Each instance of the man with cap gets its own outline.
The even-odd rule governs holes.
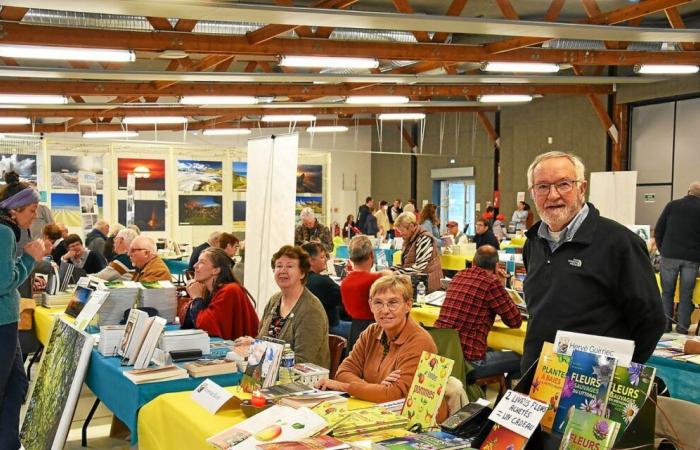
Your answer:
[[[460,231],[459,227],[458,222],[452,220],[447,223],[447,228],[448,234],[453,236],[455,244],[459,244],[462,239],[466,244],[467,238],[464,233]]]

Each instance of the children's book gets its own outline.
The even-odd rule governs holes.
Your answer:
[[[523,450],[528,442],[527,438],[516,433],[498,424],[495,424],[481,445],[480,450]]]
[[[403,408],[401,414],[409,419],[409,429],[418,423],[424,430],[434,425],[437,413],[444,397],[446,384],[451,373],[454,361],[448,358],[425,351],[423,351]]]
[[[469,440],[463,439],[441,431],[418,434],[414,434],[402,437],[396,437],[379,441],[372,445],[373,450],[413,450],[417,449],[424,450],[449,450],[466,449],[471,448]]]
[[[614,421],[620,424],[620,433],[622,433],[632,421],[642,407],[648,396],[651,390],[656,370],[654,367],[640,364],[632,362],[629,367],[621,366],[616,367],[608,400],[606,412],[605,416]]]
[[[554,352],[552,343],[545,342],[537,366],[529,394],[531,398],[535,399],[547,404],[548,408],[541,422],[542,427],[550,432],[557,410],[559,400],[566,376],[569,365],[570,358],[568,355],[560,354]]]
[[[619,424],[616,422],[592,413],[580,410],[574,410],[572,416],[566,426],[559,449],[562,450],[607,450],[612,448],[619,430]]]
[[[407,427],[408,419],[401,415],[394,413],[383,407],[371,407],[369,408],[355,409],[350,411],[340,408],[315,409],[328,423],[330,428],[329,435],[332,431],[333,436],[343,440],[349,437],[371,433],[391,429],[400,428],[404,429]]]
[[[609,392],[617,360],[613,358],[582,351],[574,350],[572,354],[552,429],[556,432],[563,433],[568,420],[576,409],[587,411],[600,416],[604,415]]]

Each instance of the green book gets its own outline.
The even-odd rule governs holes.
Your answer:
[[[654,367],[631,362],[629,367],[618,366],[615,371],[610,392],[605,416],[612,420],[617,421],[620,425],[620,432],[624,432],[642,407],[650,392],[653,382],[656,370]]]
[[[564,432],[559,450],[608,450],[612,448],[620,427],[619,423],[592,413],[577,409],[574,409],[571,417],[568,421]]]

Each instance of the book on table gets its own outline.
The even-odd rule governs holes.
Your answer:
[[[273,385],[277,379],[277,375],[281,361],[284,348],[284,341],[268,338],[256,339],[250,348],[246,370],[241,381],[241,387],[246,392],[252,392],[262,387],[268,387]]]
[[[541,426],[547,431],[551,431],[569,365],[570,356],[553,352],[553,343],[545,342],[540,356],[530,390],[529,397],[547,404],[548,408],[541,422]]]
[[[634,419],[639,411],[643,406],[650,393],[657,368],[632,362],[629,367],[619,365],[616,367],[609,395],[606,412],[606,417],[620,424],[620,436]]]
[[[419,434],[411,434],[401,437],[394,437],[376,442],[372,446],[372,450],[454,450],[471,448],[469,440],[463,439],[445,432],[439,431],[431,432]]]
[[[237,372],[237,366],[236,362],[232,362],[221,359],[201,359],[196,361],[185,363],[183,366],[193,378],[198,378]]]
[[[524,450],[529,439],[509,429],[498,424],[494,424],[494,425],[484,440],[480,448],[482,450]]]
[[[260,394],[267,399],[275,399],[301,393],[317,392],[313,387],[300,383],[292,382],[294,383],[279,384],[260,389]]]
[[[134,369],[144,369],[148,367],[150,363],[159,338],[166,324],[166,320],[161,317],[153,317],[148,328],[148,330],[137,354],[134,364]]]
[[[406,401],[402,410],[401,414],[407,417],[409,422],[409,429],[417,423],[425,430],[435,424],[437,413],[441,405],[445,392],[446,385],[454,364],[453,360],[427,351],[423,351],[410,388],[406,396]]]
[[[259,450],[310,450],[315,449],[338,450],[351,448],[351,445],[330,436],[319,436],[317,437],[306,438],[296,441],[286,441],[275,443],[263,444],[259,444],[255,447]]]
[[[138,354],[138,352],[149,328],[153,318],[150,318],[146,312],[133,308],[130,312],[125,325],[124,334],[120,343],[117,354],[123,358],[127,365],[133,365]]]
[[[568,421],[561,440],[560,450],[608,450],[612,448],[619,431],[619,423],[592,413],[576,409],[573,412],[572,416]]]
[[[328,423],[333,435],[342,440],[355,436],[391,429],[406,429],[408,424],[408,418],[390,411],[386,408],[375,406],[367,408],[348,410],[340,408],[331,408],[318,412]]]
[[[180,379],[184,379],[189,377],[188,372],[184,369],[174,365],[169,366],[149,368],[145,369],[135,369],[123,372],[124,376],[136,384],[140,384],[153,382],[168,381]]]

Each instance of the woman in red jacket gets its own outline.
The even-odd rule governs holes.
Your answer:
[[[211,247],[203,250],[194,266],[194,279],[187,285],[187,292],[192,300],[181,313],[180,322],[182,328],[196,328],[205,330],[209,335],[232,340],[242,336],[256,335],[259,327],[259,320],[252,301],[247,292],[235,279],[232,273],[230,260],[228,256],[222,249]]]

